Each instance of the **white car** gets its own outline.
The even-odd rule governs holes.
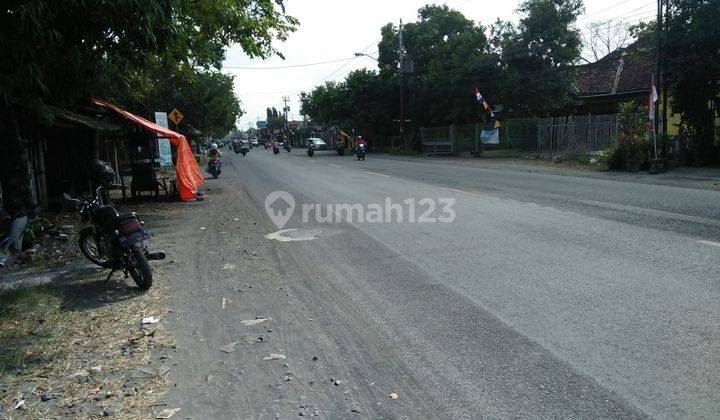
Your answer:
[[[313,145],[311,146],[316,150],[326,150],[328,149],[328,145],[320,138],[309,138],[305,140],[307,146]]]

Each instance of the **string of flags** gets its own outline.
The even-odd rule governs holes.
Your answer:
[[[501,123],[498,118],[493,111],[492,108],[484,97],[483,97],[478,88],[475,88],[475,93],[478,103],[487,111],[489,111],[491,118],[491,122],[493,123],[493,127],[496,129],[501,127]]]

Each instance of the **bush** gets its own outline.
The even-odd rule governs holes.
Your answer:
[[[625,149],[619,145],[617,145],[612,148],[602,152],[608,153],[599,161],[606,163],[609,169],[614,170],[621,170],[625,169],[626,165],[627,157],[627,153]]]
[[[618,110],[619,128],[614,147],[609,150],[607,161],[608,169],[618,170],[627,169],[629,160],[636,167],[638,161],[641,165],[648,162],[648,157],[649,153],[652,149],[652,143],[649,134],[649,121],[647,115],[647,107],[639,105],[638,103],[630,101],[621,103]]]

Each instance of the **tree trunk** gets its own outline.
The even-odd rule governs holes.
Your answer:
[[[14,217],[24,211],[34,210],[35,206],[30,187],[31,183],[28,159],[24,145],[20,135],[19,125],[16,111],[13,106],[0,105],[0,181],[3,185],[3,205],[7,213]]]

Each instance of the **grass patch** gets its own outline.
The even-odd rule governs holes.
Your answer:
[[[145,294],[117,278],[107,283],[102,280],[104,271],[93,269],[75,272],[50,284],[37,287],[17,289],[0,294],[0,413],[8,412],[12,417],[14,407],[21,402],[25,402],[17,414],[28,418],[95,417],[107,409],[123,417],[147,418],[157,400],[162,398],[167,378],[160,375],[133,380],[131,372],[151,362],[154,351],[161,351],[174,344],[160,323],[146,328],[139,325],[143,316],[167,314],[162,287],[155,287]]]
[[[62,299],[54,293],[51,287],[46,285],[34,288],[21,288],[0,294],[0,343],[4,343],[0,348],[0,376],[7,376],[10,371],[23,369],[42,362],[44,357],[38,355],[49,355],[53,353],[46,347],[52,343],[56,329],[55,325],[58,321],[58,312]]]

